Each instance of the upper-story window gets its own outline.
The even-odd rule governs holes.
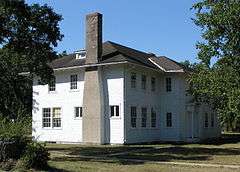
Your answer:
[[[166,90],[167,92],[171,92],[172,90],[172,81],[170,77],[166,78]]]
[[[57,78],[53,77],[50,82],[48,86],[50,87],[48,87],[49,91],[55,91],[56,89],[56,79]]]
[[[136,128],[137,124],[137,108],[135,106],[131,106],[131,126],[132,128]]]
[[[75,113],[74,117],[77,118],[81,118],[83,114],[83,110],[82,107],[75,107],[74,113]]]
[[[77,75],[71,75],[70,78],[70,89],[77,89]]]
[[[142,75],[141,82],[141,88],[145,90],[146,88],[146,75]]]
[[[110,116],[113,117],[119,117],[119,106],[117,105],[111,105],[110,108]]]
[[[172,113],[168,112],[166,115],[166,126],[168,127],[172,127]]]
[[[131,73],[131,88],[136,88],[136,73]]]
[[[151,79],[151,90],[154,91],[156,90],[156,79],[157,78],[153,77]]]

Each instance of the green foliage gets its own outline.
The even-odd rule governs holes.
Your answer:
[[[205,0],[195,4],[192,8],[196,10],[196,17],[194,21],[196,25],[202,28],[202,37],[205,42],[197,42],[197,49],[199,50],[198,57],[200,63],[196,66],[195,70],[190,77],[190,91],[198,101],[206,102],[212,104],[214,108],[218,111],[220,119],[223,125],[227,125],[234,129],[240,122],[240,22],[240,0],[211,0],[213,1]]]
[[[44,83],[49,82],[52,77],[53,72],[48,63],[52,60],[58,57],[53,47],[57,46],[57,42],[62,39],[63,35],[61,35],[58,23],[62,20],[62,17],[54,12],[51,7],[45,5],[41,6],[37,4],[30,5],[26,4],[24,0],[2,0],[0,3],[0,58],[0,74],[1,72],[0,81],[0,113],[5,116],[9,116],[14,119],[18,118],[17,113],[18,109],[22,111],[26,110],[30,115],[31,111],[31,80],[33,75],[36,75],[40,77]],[[29,76],[18,75],[24,71],[30,72]]]
[[[22,154],[28,142],[27,135],[29,132],[29,127],[30,129],[29,122],[28,123],[27,120],[15,122],[11,121],[7,119],[1,118],[0,121],[0,148],[1,146],[0,155],[0,161],[5,161],[11,159],[19,159]]]
[[[50,155],[44,144],[39,143],[35,142],[31,142],[31,143],[27,145],[25,152],[21,160],[26,168],[45,168],[49,165],[47,163],[50,158],[49,157]]]

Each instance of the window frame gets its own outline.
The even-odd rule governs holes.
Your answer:
[[[172,113],[171,112],[167,112],[166,115],[166,127],[171,128],[173,125],[172,117]]]
[[[165,78],[166,86],[166,92],[172,92],[172,78],[171,77],[167,77]]]
[[[141,88],[144,90],[148,89],[146,88],[147,86],[147,76],[143,74],[142,76],[141,74]]]
[[[137,128],[137,106],[131,106],[130,109],[130,124],[131,128]],[[134,122],[134,127],[133,125]],[[133,113],[134,112],[136,113]]]
[[[51,92],[55,92],[56,90],[56,79],[55,75],[53,79],[52,77],[52,79],[48,85],[48,91]]]
[[[42,128],[51,128],[52,126],[52,121],[51,108],[47,107],[46,108],[42,108]],[[47,109],[49,110],[49,117],[44,117],[44,110]],[[44,123],[47,123],[43,121],[45,120],[43,119],[47,119],[45,118],[49,119],[49,123],[48,121],[49,125],[50,126],[44,126]]]
[[[120,105],[110,105],[109,108],[109,114],[110,118],[120,118]],[[112,108],[113,110],[113,116],[112,113]]]
[[[77,74],[73,74],[71,75],[70,76],[70,90],[77,90],[78,88],[78,75]]]
[[[133,88],[133,89],[137,88],[137,74],[135,72],[131,72],[131,78],[130,76],[131,82],[131,88]]]
[[[141,128],[147,128],[147,107],[142,107],[141,110]]]
[[[81,106],[75,106],[74,109],[74,119],[82,119],[83,113],[83,107]],[[77,112],[77,108],[78,110],[79,108],[78,113],[79,116],[76,116]]]
[[[52,110],[52,126],[53,130],[55,128],[61,128],[62,126],[62,112],[61,107],[53,107]],[[54,108],[55,109],[59,109],[58,113],[55,114],[55,115],[59,115],[59,117],[54,117]],[[61,126],[54,126],[54,124],[56,124],[58,125],[59,123],[60,120],[60,125]],[[59,121],[58,121],[55,123],[54,123],[54,119],[57,120],[59,120]]]
[[[152,92],[156,91],[156,78],[155,77],[151,77],[151,91],[154,91]]]
[[[211,127],[214,128],[215,126],[215,117],[214,113],[211,113],[210,118],[211,118],[210,123],[211,123]]]
[[[59,107],[47,107],[42,108],[42,128],[45,129],[62,129],[62,107],[58,106]],[[54,127],[54,123],[53,110],[55,108],[55,109],[58,108],[60,109],[59,113],[60,111],[60,126],[58,127]],[[45,109],[50,109],[50,118],[49,116],[50,122],[50,126],[48,127],[44,127],[44,115],[43,117],[44,113],[43,114],[44,110]]]
[[[209,117],[208,113],[204,113],[204,128],[209,128],[209,121],[208,117]]]
[[[151,128],[157,128],[157,114],[156,111],[154,110],[154,108],[151,108]],[[153,118],[153,115],[156,116]],[[154,122],[154,125],[153,125],[153,122]],[[154,120],[153,120],[154,119]]]

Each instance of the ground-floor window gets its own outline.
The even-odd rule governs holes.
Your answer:
[[[207,128],[209,124],[208,121],[208,113],[205,113],[205,117],[204,120],[205,118],[204,123],[205,128]]]
[[[57,128],[61,127],[61,108],[59,107],[55,107],[53,108],[43,108],[42,121],[42,127],[45,128]]]
[[[117,105],[111,105],[110,108],[110,117],[119,117],[119,106]]]
[[[156,127],[156,112],[152,107],[151,112],[151,127],[154,128]]]
[[[214,113],[211,113],[211,127],[214,127]]]
[[[172,127],[172,113],[168,112],[166,115],[166,126],[168,127]]]
[[[141,120],[142,118],[141,123],[141,127],[146,128],[147,120],[147,108],[143,107],[142,106],[141,113],[142,111],[141,116]]]
[[[136,128],[137,122],[136,124],[137,116],[137,108],[135,106],[131,106],[131,126],[132,128]]]
[[[75,108],[74,113],[75,114],[74,117],[77,118],[81,118],[83,114],[83,110],[82,107],[75,107],[74,110]]]

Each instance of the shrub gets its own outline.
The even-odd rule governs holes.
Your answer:
[[[50,155],[44,144],[38,143],[34,141],[30,143],[29,143],[26,148],[25,152],[21,160],[26,168],[40,168],[42,169],[47,167],[47,161],[50,159],[49,156]]]
[[[23,121],[15,122],[7,119],[5,118],[0,118],[0,148],[1,146],[0,153],[0,161],[6,161],[10,159],[19,159],[21,156],[28,142],[26,134],[26,128],[29,126]]]

